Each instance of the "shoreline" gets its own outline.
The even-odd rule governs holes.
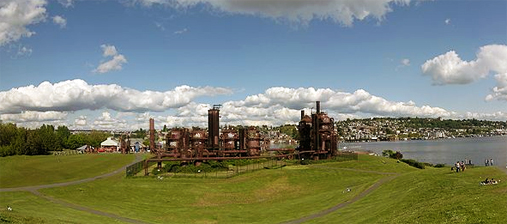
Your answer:
[[[507,133],[506,135],[502,134],[503,135],[489,135],[481,136],[483,135],[477,136],[460,136],[456,137],[436,138],[426,138],[428,139],[422,138],[411,139],[409,138],[405,139],[391,140],[381,140],[369,139],[365,140],[365,139],[361,140],[351,141],[339,141],[338,144],[347,143],[378,143],[387,142],[391,143],[400,142],[421,141],[440,141],[444,140],[465,139],[479,139],[484,138],[503,137],[507,137]]]

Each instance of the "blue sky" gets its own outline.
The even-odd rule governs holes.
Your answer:
[[[297,122],[300,109],[311,110],[313,100],[321,100],[326,111],[337,119],[380,116],[407,116],[507,120],[507,1],[412,1],[408,0],[350,1],[250,1],[165,0],[79,1],[9,0],[0,2],[0,22],[5,26],[0,31],[0,120],[30,127],[45,123],[64,124],[76,129],[134,129],[147,126],[147,118],[154,117],[159,127],[165,124],[170,126],[205,125],[204,113],[212,104],[223,103],[222,116],[225,123],[254,125],[261,124],[273,125]]]

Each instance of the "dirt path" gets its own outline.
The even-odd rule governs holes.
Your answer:
[[[103,216],[118,220],[123,222],[134,223],[144,223],[144,222],[137,220],[124,217],[111,213],[104,212],[75,204],[64,201],[45,195],[41,193],[36,190],[29,191],[35,195],[48,200],[54,203],[67,207],[77,210],[78,210],[90,213],[97,215]]]
[[[322,217],[336,211],[353,203],[359,200],[378,188],[383,184],[399,176],[399,173],[392,173],[373,171],[366,170],[362,170],[347,168],[338,168],[322,166],[315,166],[316,168],[335,169],[339,169],[344,170],[361,172],[372,173],[387,175],[392,175],[381,179],[371,186],[364,191],[357,195],[351,199],[345,202],[340,203],[330,208],[311,215],[294,220],[288,222],[284,222],[284,224],[297,224],[305,222],[314,219]]]
[[[92,209],[87,207],[74,204],[51,197],[43,194],[38,191],[40,189],[68,186],[92,181],[112,176],[125,171],[126,167],[127,167],[142,160],[143,158],[141,154],[136,154],[136,157],[134,161],[112,172],[84,179],[79,180],[60,183],[44,185],[30,186],[11,188],[0,188],[0,192],[25,191],[31,192],[35,195],[60,205],[78,210],[90,213],[107,217],[125,222],[132,223],[145,223],[138,220],[128,218],[120,216],[114,214]]]

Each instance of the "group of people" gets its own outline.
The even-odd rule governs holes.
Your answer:
[[[487,160],[489,159],[485,159],[484,164],[485,162],[485,166],[494,166],[494,160],[492,159]]]
[[[493,179],[495,178],[488,179],[487,177],[486,180],[482,181],[481,184],[482,185],[489,185],[496,184],[499,182]]]
[[[461,161],[457,161],[454,165],[454,167],[451,167],[451,170],[455,169],[457,171],[455,172],[460,172],[460,171],[462,172],[466,170],[466,163],[462,161],[460,162]]]

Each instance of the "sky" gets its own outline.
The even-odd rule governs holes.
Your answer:
[[[68,0],[0,0],[0,120],[31,128],[44,124],[65,125],[72,129],[135,130],[148,127],[149,117],[154,118],[156,127],[207,126],[207,111],[215,104],[221,104],[221,125],[277,125],[297,123],[302,109],[309,113],[315,110],[315,100],[321,100],[323,110],[336,120],[378,117],[421,117],[455,119],[507,120],[507,0],[439,0],[430,1],[416,0],[274,0],[270,1],[256,0],[100,0],[90,1]]]

